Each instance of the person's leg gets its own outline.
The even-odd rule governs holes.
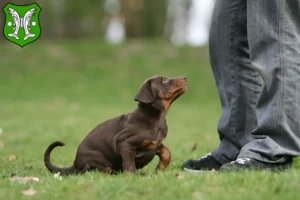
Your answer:
[[[243,168],[242,165],[246,165],[246,168],[255,168],[256,164],[263,168],[271,168],[291,166],[292,162],[292,157],[300,155],[300,30],[299,26],[300,18],[300,0],[276,0],[272,1],[260,0],[248,0],[247,5],[247,17],[248,39],[252,65],[260,74],[264,82],[264,86],[256,108],[256,114],[258,121],[257,127],[253,130],[252,135],[254,139],[242,148],[238,157],[239,162],[234,162],[223,167],[226,169],[235,166]]]
[[[222,107],[222,113],[218,125],[218,131],[220,135],[221,142],[218,148],[212,152],[212,155],[223,164],[235,160],[241,148],[247,143],[252,140],[250,133],[257,125],[257,121],[255,113],[255,106],[258,100],[262,85],[260,76],[253,68],[250,61],[247,31],[247,9],[246,0],[232,1],[218,0],[225,6],[224,10],[220,9],[217,21],[213,21],[210,40],[210,60],[218,90],[219,95]],[[231,13],[231,17],[225,21],[227,13]],[[224,32],[220,31],[220,27],[225,30]],[[226,7],[231,5],[235,7]]]
[[[249,133],[256,127],[256,120],[254,108],[257,102],[261,89],[261,79],[259,75],[252,67],[250,61],[247,37],[247,31],[246,22],[247,18],[246,9],[246,0],[217,0],[214,9],[211,24],[209,39],[209,48],[210,60],[222,107],[222,113],[218,123],[218,130],[221,141],[219,147],[212,152],[212,156],[204,157],[206,158],[213,159],[218,162],[205,162],[204,158],[197,161],[193,160],[186,161],[182,167],[199,169],[206,168],[210,169],[210,166],[206,167],[202,165],[220,165],[235,160],[241,148],[252,139]]]

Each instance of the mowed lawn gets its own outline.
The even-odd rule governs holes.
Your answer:
[[[0,200],[19,199],[59,199],[63,200],[96,199],[199,199],[247,199],[251,200],[262,199],[300,199],[300,164],[296,158],[293,169],[282,173],[258,172],[246,172],[222,174],[210,172],[201,174],[193,174],[183,173],[180,168],[182,163],[189,158],[197,158],[213,150],[219,143],[216,128],[220,111],[219,101],[208,59],[208,48],[174,47],[162,41],[134,41],[118,46],[111,46],[96,40],[84,41],[38,41],[22,48],[7,42],[1,43],[0,54],[0,126],[1,130],[0,141]],[[77,147],[84,137],[97,125],[105,120],[131,111],[137,106],[134,97],[144,80],[153,75],[179,76],[185,74],[188,78],[188,91],[174,103],[168,113],[167,122],[170,130],[164,144],[170,149],[173,157],[169,168],[156,174],[154,170],[159,158],[154,159],[150,164],[140,171],[146,174],[107,176],[94,172],[78,176],[70,176],[57,179],[45,168],[43,160],[44,151],[51,142],[59,140],[65,142],[66,146],[56,148],[52,153],[52,162],[58,166],[69,166],[73,161]],[[37,183],[23,183],[9,181],[11,174],[22,176],[34,176],[40,179]],[[21,192],[30,188],[38,192],[32,196],[25,196]]]

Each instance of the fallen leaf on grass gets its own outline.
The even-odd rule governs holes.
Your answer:
[[[60,176],[60,172],[54,174],[54,178],[58,178]]]
[[[198,191],[196,191],[192,193],[192,196],[195,198],[200,198],[201,197],[201,193]]]
[[[191,149],[192,152],[196,150],[197,146],[197,142],[195,142]]]
[[[62,180],[62,176],[60,176],[60,172],[59,172],[55,174],[54,173],[54,178],[57,179]]]
[[[128,192],[123,193],[127,196],[135,197],[136,196],[135,193],[133,193],[126,191]]]
[[[8,158],[9,161],[17,160],[15,159],[17,158],[16,155],[10,155]]]
[[[29,190],[24,190],[23,189],[22,194],[28,196],[32,196],[36,194],[38,192],[32,188],[27,189]]]
[[[180,173],[176,173],[178,174],[175,174],[175,178],[178,179],[183,179],[184,177],[184,175]]]
[[[28,183],[31,182],[38,182],[39,180],[39,178],[31,176],[21,177],[18,176],[14,174],[13,173],[10,179],[12,182]]]

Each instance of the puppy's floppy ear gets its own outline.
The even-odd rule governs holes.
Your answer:
[[[151,81],[149,80],[145,82],[141,87],[139,91],[135,97],[134,100],[137,101],[144,103],[151,103],[153,102],[155,97],[154,98],[154,94],[151,87]]]

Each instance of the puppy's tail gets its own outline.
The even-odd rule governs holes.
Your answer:
[[[63,142],[57,141],[49,145],[49,146],[46,150],[44,154],[44,163],[47,168],[51,173],[55,173],[60,172],[60,175],[67,175],[75,173],[76,170],[75,169],[73,165],[67,168],[60,168],[53,165],[50,160],[50,155],[53,149],[58,146],[64,146],[65,144]]]

